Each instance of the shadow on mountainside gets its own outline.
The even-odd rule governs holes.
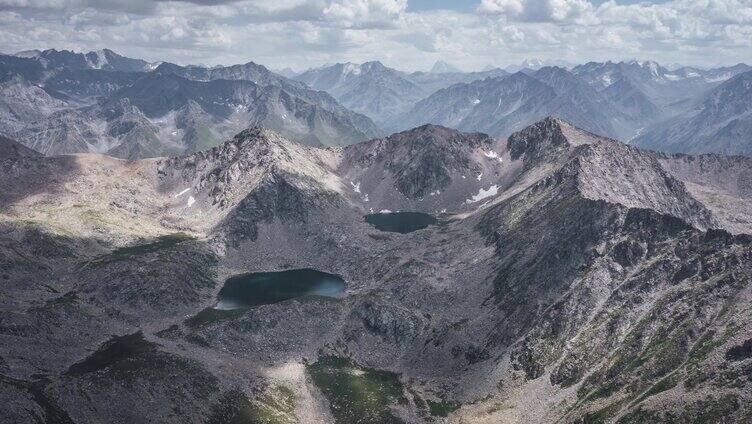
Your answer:
[[[53,194],[78,174],[81,169],[75,156],[62,156],[48,157],[36,156],[6,157],[0,156],[0,212],[4,212],[18,202],[32,196],[44,193]]]

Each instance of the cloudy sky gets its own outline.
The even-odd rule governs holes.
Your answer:
[[[752,0],[387,0],[0,0],[0,52],[11,53],[26,49],[65,48],[83,52],[108,47],[120,53],[153,61],[166,60],[178,63],[229,64],[252,60],[274,68],[291,67],[298,70],[331,62],[380,60],[387,65],[406,70],[428,69],[438,59],[466,70],[513,64],[527,58],[558,59],[573,62],[627,58],[694,65],[752,63]]]

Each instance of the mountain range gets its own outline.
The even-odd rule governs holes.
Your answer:
[[[597,62],[561,67],[537,60],[526,60],[511,73],[495,67],[481,72],[462,72],[440,65],[432,72],[403,72],[374,61],[361,64],[342,63],[311,69],[288,78],[253,62],[229,66],[184,66],[166,62],[154,63],[128,58],[107,50],[85,53],[51,50],[22,52],[15,55],[0,55],[2,99],[0,103],[0,133],[45,154],[103,152],[131,159],[193,152],[215,144],[249,126],[260,125],[312,146],[342,146],[429,123],[504,137],[552,114],[587,130],[653,149],[671,152],[712,152],[748,154],[750,131],[744,120],[750,106],[743,82],[752,69],[745,64],[711,69],[676,66],[668,68],[651,61]],[[712,102],[729,103],[715,109]]]
[[[483,131],[499,137],[506,137],[534,121],[553,114],[568,120],[586,129],[624,140],[630,140],[653,125],[684,114],[691,104],[718,85],[717,74],[726,77],[750,70],[747,66],[738,66],[722,72],[708,71],[700,75],[680,76],[678,71],[670,73],[653,62],[609,63],[602,64],[591,63],[575,67],[571,70],[557,67],[544,67],[537,70],[520,71],[510,76],[504,76],[455,85],[439,91],[416,103],[413,108],[398,118],[395,128],[405,128],[425,122],[452,126],[460,129]],[[661,149],[660,142],[650,147]]]
[[[326,93],[312,90],[300,83],[272,73],[262,66],[251,63],[223,68],[184,67],[167,63],[135,71],[134,62],[108,53],[101,56],[109,59],[106,66],[86,59],[97,55],[47,51],[30,57],[0,56],[3,95],[0,105],[0,132],[46,154],[86,152],[105,152],[129,159],[190,152],[217,144],[220,140],[249,126],[264,125],[297,140],[314,145],[343,145],[375,136],[381,133],[370,119],[346,109]]]
[[[406,73],[385,66],[378,61],[361,64],[343,63],[309,70],[294,77],[315,89],[330,93],[348,108],[368,116],[384,128],[392,128],[395,121],[416,103],[437,90],[459,83],[474,81],[491,76],[508,75],[504,70],[496,69],[480,72],[465,73],[444,67],[441,71]]]
[[[672,152],[701,153],[717,152],[719,153],[752,155],[752,105],[749,100],[752,96],[752,71],[748,71],[730,78],[694,102],[693,106],[685,113],[648,128],[634,140],[635,144],[648,148]]]
[[[746,422],[750,411],[752,239],[752,159],[746,156],[660,154],[597,135],[550,116],[501,139],[430,124],[340,148],[322,148],[293,141],[270,129],[249,127],[213,147],[180,156],[124,161],[100,153],[42,156],[10,139],[0,138],[0,280],[3,285],[0,326],[0,418],[17,423],[147,422],[159,416],[159,422],[386,423],[610,422]],[[218,301],[232,280],[250,272],[320,271],[341,277],[345,291],[271,300],[249,307],[223,309]],[[368,216],[404,217],[397,211],[428,214],[433,220],[414,231],[391,232],[369,223]],[[523,73],[506,77],[554,93],[551,86]],[[567,82],[553,68],[539,75],[564,92]],[[162,85],[200,83],[171,74],[159,76]],[[143,114],[174,108],[169,102]]]
[[[388,130],[401,130],[427,123],[449,126],[468,131],[482,131],[502,138],[548,115],[556,115],[586,129],[622,140],[634,140],[644,146],[666,151],[690,151],[656,142],[645,144],[640,137],[689,114],[694,105],[720,84],[752,69],[746,65],[704,70],[697,68],[679,67],[670,71],[654,62],[620,62],[590,63],[570,67],[544,66],[542,61],[525,61],[517,70],[513,76],[499,68],[475,73],[418,72],[409,74],[385,66],[379,62],[337,64],[309,70],[294,77],[314,88],[329,92],[345,106],[372,118],[381,127]],[[739,145],[736,150],[709,145],[706,150],[728,153],[744,153],[745,137],[738,132],[733,134]],[[722,124],[711,119],[703,122],[710,126]]]
[[[129,58],[118,54],[108,49],[104,49],[85,53],[81,53],[65,50],[60,51],[53,49],[48,49],[43,51],[37,50],[26,51],[17,53],[15,56],[21,58],[26,58],[34,60],[45,69],[55,69],[78,70],[92,69],[101,70],[131,72],[148,71],[154,69],[160,63],[149,63],[143,60]]]

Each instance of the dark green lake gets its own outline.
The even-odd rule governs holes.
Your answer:
[[[385,212],[370,214],[365,216],[365,221],[381,231],[390,232],[395,232],[404,234],[423,229],[429,226],[437,223],[437,219],[430,215],[418,212]]]
[[[231,277],[227,279],[218,296],[218,302],[214,309],[227,310],[239,309],[275,303],[304,296],[315,296],[336,297],[345,290],[345,282],[340,276],[311,269],[298,269],[275,272],[249,273]]]

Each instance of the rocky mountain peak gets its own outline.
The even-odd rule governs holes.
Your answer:
[[[389,136],[387,140],[399,143],[409,143],[415,145],[423,145],[428,143],[435,144],[465,144],[470,147],[476,147],[480,144],[485,143],[490,143],[492,140],[488,135],[480,133],[465,133],[454,129],[439,125],[431,124],[424,124],[424,125]]]
[[[569,125],[557,118],[550,116],[522,130],[511,135],[508,140],[508,146],[512,159],[516,160],[525,155],[527,158],[541,155],[544,150],[552,148],[559,148],[568,145],[568,141],[562,130],[562,125]]]
[[[435,63],[429,72],[435,74],[449,73],[453,73],[462,72],[458,68],[444,61],[440,60],[435,62]]]
[[[303,145],[285,138],[271,130],[256,126],[244,130],[225,142],[213,148],[182,157],[166,159],[160,165],[160,172],[166,186],[189,184],[196,189],[196,198],[210,199],[209,204],[218,204],[222,207],[233,204],[236,200],[271,178],[276,183],[282,181],[302,188],[306,186],[317,186],[316,190],[337,192],[341,190],[340,184],[337,178],[331,174],[328,163],[332,152]]]
[[[558,118],[549,117],[509,137],[508,146],[511,159],[522,159],[524,163],[523,173],[538,180],[541,175],[556,175],[555,181],[568,181],[576,190],[577,195],[587,199],[621,205],[627,208],[651,210],[678,218],[698,229],[716,228],[719,223],[707,206],[692,195],[681,180],[671,175],[651,153],[610,139],[598,136],[576,127]]]
[[[359,178],[366,181],[365,188],[378,185],[381,178],[379,172],[385,171],[393,181],[394,188],[408,199],[418,199],[445,189],[454,181],[465,175],[477,175],[480,171],[479,162],[493,161],[496,156],[493,150],[494,141],[490,136],[480,133],[466,133],[438,125],[427,124],[416,128],[398,133],[382,139],[376,139],[350,146],[344,149],[343,167],[351,170],[355,169],[366,170],[367,177],[360,174]]]
[[[377,70],[381,71],[388,70],[388,68],[379,61],[369,61],[369,62],[362,63],[361,68],[371,70]]]
[[[242,131],[234,136],[228,143],[231,143],[241,148],[253,144],[257,144],[261,143],[282,145],[292,143],[283,138],[273,131],[264,128],[260,126],[253,126]]]

